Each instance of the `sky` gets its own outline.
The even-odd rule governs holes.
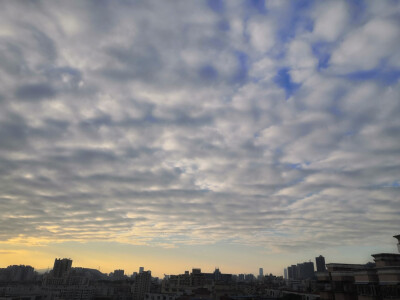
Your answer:
[[[196,266],[210,272],[216,267],[227,273],[257,273],[262,266],[265,273],[283,274],[284,267],[324,255],[327,262],[362,263],[372,260],[371,253],[396,251],[396,241],[391,237],[400,231],[400,1],[259,1],[255,0],[133,1],[33,1],[0,1],[0,267],[16,264],[29,264],[38,269],[52,267],[55,257],[73,258],[73,266],[98,268],[106,273],[119,268],[131,273],[142,266],[157,275],[182,273]]]

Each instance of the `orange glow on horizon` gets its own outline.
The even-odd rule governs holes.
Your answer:
[[[4,250],[0,250],[0,259],[3,263],[0,267],[6,267],[9,265],[30,265],[36,269],[42,271],[47,269],[52,270],[55,258],[69,258],[73,260],[72,267],[81,267],[97,269],[104,273],[108,273],[112,272],[116,269],[121,269],[125,270],[125,274],[129,276],[134,272],[138,272],[139,267],[143,267],[147,270],[151,270],[153,276],[163,278],[165,274],[180,274],[189,271],[193,268],[201,268],[203,272],[213,272],[215,267],[219,267],[221,272],[234,274],[245,273],[251,273],[256,274],[259,267],[266,267],[268,263],[262,263],[244,254],[242,259],[233,256],[227,252],[224,256],[224,260],[220,260],[221,254],[208,252],[199,254],[199,248],[195,248],[186,249],[184,254],[180,254],[181,249],[170,249],[145,246],[124,245],[116,243],[110,243],[101,247],[87,243],[58,243],[38,246],[34,243],[30,246],[19,244],[12,244],[9,242],[0,244]],[[274,265],[269,264],[268,271],[279,275],[282,262],[277,261]]]

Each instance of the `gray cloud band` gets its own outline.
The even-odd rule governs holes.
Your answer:
[[[229,1],[221,11],[214,11],[204,2],[177,1],[174,6],[160,2],[119,2],[113,5],[90,2],[9,2],[1,3],[0,62],[0,241],[31,242],[110,240],[139,244],[170,246],[219,242],[242,243],[281,250],[299,247],[324,247],[335,244],[366,244],[394,233],[400,226],[400,138],[400,90],[399,81],[400,59],[398,52],[400,37],[399,14],[390,3],[368,3],[364,11],[351,21],[352,8],[339,1],[313,5],[294,19],[292,3],[269,4],[265,12],[246,7],[242,1]],[[281,16],[289,16],[293,27],[282,23]],[[327,10],[334,11],[336,19],[326,17]],[[333,30],[330,22],[340,22]]]

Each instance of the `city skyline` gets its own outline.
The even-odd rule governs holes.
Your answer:
[[[312,261],[293,264],[284,269],[284,276],[276,276],[272,274],[264,274],[263,267],[259,268],[257,277],[254,273],[246,274],[232,274],[223,272],[216,266],[213,272],[205,272],[200,268],[193,268],[177,274],[164,274],[164,278],[154,277],[151,270],[147,270],[142,266],[130,275],[123,269],[117,269],[109,273],[102,273],[98,270],[73,265],[73,260],[69,258],[55,258],[53,268],[40,274],[28,265],[11,265],[6,268],[0,268],[0,294],[3,298],[46,299],[104,300],[119,299],[142,300],[194,300],[198,299],[215,300],[236,300],[245,298],[258,300],[289,299],[327,300],[336,299],[363,299],[367,298],[382,299],[396,299],[400,294],[400,253],[374,253],[372,262],[360,264],[338,262],[325,264],[325,258],[321,255],[315,258],[317,269]],[[398,252],[400,252],[400,233],[392,237],[396,239]]]
[[[33,270],[39,274],[49,274],[56,278],[62,278],[66,276],[71,270],[78,268],[78,269],[83,268],[97,270],[103,274],[109,276],[116,276],[121,279],[130,277],[135,276],[144,272],[151,272],[151,270],[144,267],[139,267],[135,270],[129,271],[125,269],[114,269],[108,272],[106,271],[102,271],[101,268],[89,268],[86,266],[77,265],[73,264],[73,259],[69,258],[55,258],[53,267],[49,267],[46,269],[39,269],[35,268],[28,263],[22,264],[14,264],[6,266],[5,268],[14,267],[20,267],[33,268]],[[198,266],[196,267],[186,268],[180,272],[181,274],[191,272],[194,270],[199,270],[203,273],[208,273],[221,272],[220,268],[215,266],[213,270],[205,270]],[[236,274],[232,273],[232,275],[253,275],[253,279],[255,280],[265,276],[274,275],[273,273],[267,274],[263,274],[263,268],[259,268],[258,273],[251,273],[240,272]],[[169,274],[163,273],[163,277],[156,276],[157,278],[162,279],[166,276],[175,275],[177,274]]]
[[[217,266],[227,273],[257,273],[260,267],[267,274],[283,275],[283,267],[324,255],[325,260],[364,264],[371,260],[370,253],[394,253],[397,248],[386,238],[398,233],[400,219],[400,2],[363,0],[338,1],[264,1],[260,0],[136,1],[28,1],[1,1],[0,9],[0,259],[2,266],[29,263],[40,270],[49,267],[49,257],[71,257],[76,264],[109,272],[115,269],[131,271],[143,266],[162,278],[162,273],[176,273],[196,266],[208,271]]]
[[[105,274],[109,274],[117,270],[125,270],[125,275],[129,276],[136,272],[139,273],[145,270],[151,270],[156,277],[162,278],[167,275],[182,273],[184,270],[201,269],[202,271],[211,272],[217,269],[221,270],[227,273],[239,275],[240,274],[254,274],[256,279],[261,271],[261,269],[265,276],[270,274],[284,277],[284,270],[286,266],[279,266],[276,272],[268,271],[275,269],[259,265],[256,269],[252,269],[252,267],[243,265],[239,268],[229,265],[225,265],[220,263],[213,266],[210,263],[204,262],[200,265],[178,264],[174,261],[174,268],[167,266],[171,272],[165,272],[164,265],[160,261],[164,261],[165,257],[159,257],[160,260],[158,261],[156,256],[150,256],[153,260],[149,268],[148,266],[144,267],[142,263],[133,260],[115,265],[111,263],[105,268],[101,268],[102,263],[101,260],[96,260],[90,265],[82,265],[80,260],[71,259],[71,257],[56,258],[56,260],[68,260],[75,261],[75,265],[72,267],[83,267],[98,270]],[[371,255],[364,257],[360,257],[356,260],[350,256],[346,257],[338,255],[330,261],[329,257],[327,263],[337,262],[353,264],[351,263],[366,264],[371,262]],[[10,265],[22,265],[31,266],[41,274],[53,270],[51,266],[52,260],[47,257],[48,266],[40,268],[36,266],[29,264],[29,261],[22,261],[20,260],[16,263],[6,263],[6,265],[0,266],[0,268],[4,268]],[[311,259],[304,258],[302,263],[289,259],[289,263],[297,265],[312,263],[315,272],[318,272],[318,259],[323,259],[323,265],[325,265],[325,257],[320,255],[313,260]],[[392,252],[400,249],[400,243],[391,247],[385,247],[381,248],[383,252]],[[388,251],[385,249],[391,249]],[[223,268],[220,267],[222,264]]]

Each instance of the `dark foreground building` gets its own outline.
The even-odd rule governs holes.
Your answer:
[[[325,259],[321,254],[320,256],[315,258],[316,262],[317,272],[322,272],[326,271]]]
[[[327,264],[327,272],[317,272],[318,286],[321,299],[331,300],[335,299],[352,300],[387,300],[400,299],[400,254],[389,253],[372,254],[375,263],[369,263],[365,265],[347,264]],[[400,234],[395,236],[398,241],[398,247],[400,253]]]

